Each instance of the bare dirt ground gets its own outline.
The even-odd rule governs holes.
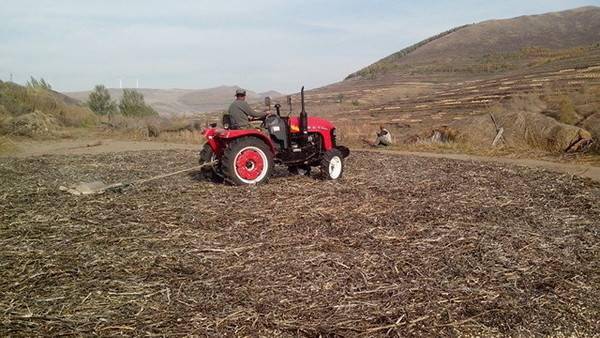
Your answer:
[[[132,151],[171,150],[199,150],[202,145],[143,141],[134,141],[103,139],[91,139],[84,139],[42,142],[36,141],[22,142],[18,143],[18,151],[9,156],[22,158],[34,156],[51,155],[76,155],[112,153]],[[378,152],[391,154],[432,158],[445,158],[464,161],[491,162],[549,170],[569,175],[574,175],[591,179],[600,182],[600,167],[573,163],[561,163],[523,158],[516,158],[481,156],[466,154],[438,153],[379,149],[355,149],[359,151]]]
[[[116,193],[79,197],[61,193],[57,186],[98,179],[110,182],[147,176],[195,165],[196,155],[194,150],[166,150],[74,155],[54,155],[0,159],[0,335],[184,335],[188,334],[288,336],[303,335],[377,336],[390,335],[595,335],[600,329],[600,245],[600,185],[589,180],[524,167],[392,154],[355,153],[349,158],[344,179],[338,182],[324,182],[311,177],[288,176],[286,170],[279,170],[268,185],[256,187],[230,187],[204,181],[193,175],[185,175]]]
[[[111,153],[129,151],[166,150],[200,149],[200,145],[170,143],[158,142],[138,141],[103,139],[90,138],[88,139],[72,139],[56,141],[47,141],[43,142],[37,141],[17,142],[17,151],[6,156],[25,157],[48,155],[72,155],[95,154]]]
[[[543,169],[560,173],[587,178],[595,181],[600,182],[600,167],[588,165],[564,163],[560,163],[548,161],[523,158],[493,157],[487,156],[481,156],[466,154],[418,152],[395,150],[369,149],[361,149],[360,151],[410,156],[416,156],[430,158],[443,158],[464,161],[487,162],[505,164],[533,168]]]

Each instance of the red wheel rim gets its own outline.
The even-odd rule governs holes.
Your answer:
[[[236,171],[240,177],[245,180],[251,181],[257,179],[261,174],[264,168],[264,163],[263,158],[260,153],[256,150],[252,149],[245,149],[237,156],[235,165],[236,167]]]

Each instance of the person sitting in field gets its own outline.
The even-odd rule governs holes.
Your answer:
[[[380,146],[389,146],[393,144],[391,133],[382,125],[380,125],[380,129],[378,133],[375,135],[377,136],[375,141],[374,142],[370,142],[367,140],[362,140],[364,141],[370,145],[375,147]]]

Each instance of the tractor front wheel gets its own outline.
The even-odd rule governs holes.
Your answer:
[[[232,141],[225,150],[221,160],[221,167],[226,180],[233,185],[254,185],[264,183],[268,180],[272,173],[274,165],[272,152],[266,144],[260,139],[253,137],[246,137]]]
[[[325,179],[331,180],[335,180],[342,177],[344,169],[344,158],[342,152],[335,148],[324,153],[321,163],[321,171]]]

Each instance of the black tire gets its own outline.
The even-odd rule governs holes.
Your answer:
[[[329,180],[335,180],[340,178],[343,176],[344,168],[344,157],[341,151],[334,148],[324,153],[321,163],[321,172],[324,179]]]
[[[234,185],[256,185],[266,183],[272,174],[274,166],[273,155],[270,148],[261,140],[255,137],[244,137],[230,142],[225,150],[221,160],[221,166],[224,177],[227,182]],[[236,162],[239,166],[236,168]]]
[[[215,155],[212,149],[209,145],[210,144],[204,144],[199,154],[200,158],[199,159],[199,164],[201,165],[205,163],[211,162],[214,158],[215,160]]]
[[[216,165],[209,167],[203,167],[200,171],[200,177],[204,179],[219,183],[222,182],[222,178],[218,175],[216,169]],[[208,144],[204,144],[202,149],[200,152],[199,164],[201,165],[207,163],[217,160],[216,156],[212,150],[212,149]]]
[[[294,165],[292,166],[288,166],[288,170],[290,174],[295,175],[310,176],[311,171],[311,167],[308,165]]]

